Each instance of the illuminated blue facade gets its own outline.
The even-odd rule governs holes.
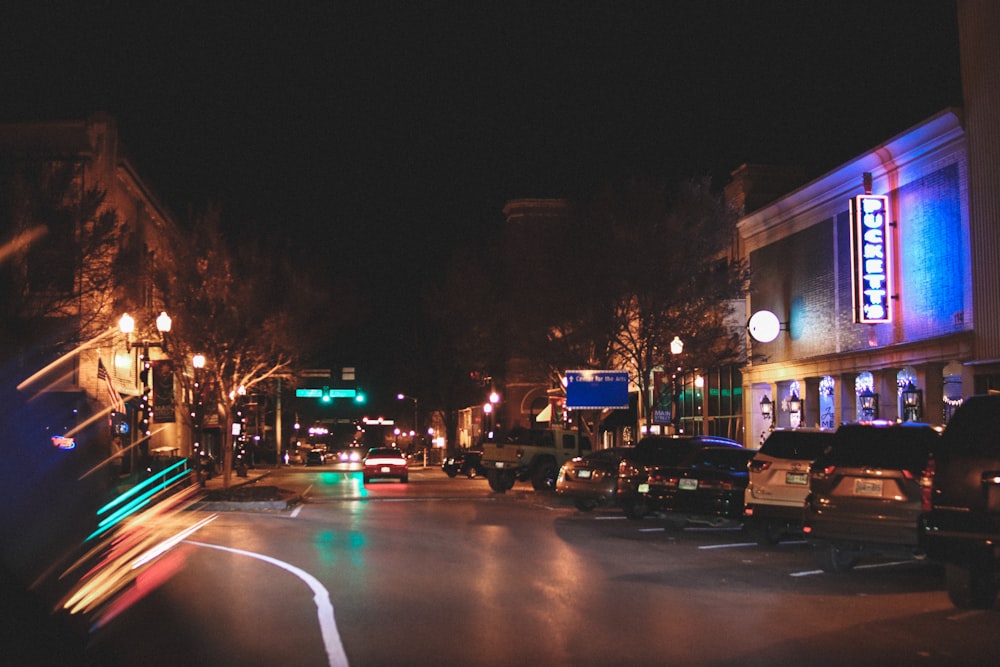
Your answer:
[[[946,421],[951,407],[972,391],[974,308],[969,225],[967,140],[958,111],[949,109],[768,205],[744,215],[739,224],[741,248],[753,274],[747,314],[767,309],[777,314],[788,330],[768,344],[749,340],[744,385],[747,444],[757,443],[762,432],[774,427],[817,426],[831,428],[845,422],[876,418],[899,420],[916,417],[935,424]],[[851,209],[859,194],[884,195],[888,206],[888,227],[868,239],[883,242],[858,251],[880,259],[867,266],[879,268],[884,250],[889,296],[885,313],[870,309],[883,323],[865,323],[857,305],[860,292],[882,282],[855,272],[865,261],[853,258]],[[775,405],[771,422],[757,409],[764,396]],[[802,399],[801,411],[793,413],[789,399],[794,393]]]

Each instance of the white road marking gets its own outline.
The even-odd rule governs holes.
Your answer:
[[[894,562],[879,563],[853,566],[855,570],[880,568],[885,567],[891,567],[911,563],[914,561],[892,561]],[[803,571],[790,573],[790,576],[797,577],[819,575],[825,574],[824,570],[811,570],[807,571]]]
[[[317,579],[307,572],[288,563],[265,555],[234,548],[188,540],[186,543],[198,546],[225,551],[254,558],[276,566],[298,577],[312,590],[314,603],[316,604],[319,623],[330,667],[348,667],[348,662],[335,621],[333,607],[328,591]]]
[[[753,547],[757,546],[757,542],[746,542],[742,543],[719,544],[715,545],[704,545],[697,548],[703,550],[712,549],[735,548]]]
[[[302,509],[303,505],[300,504],[295,507],[295,509],[289,514],[289,518],[296,518]]]

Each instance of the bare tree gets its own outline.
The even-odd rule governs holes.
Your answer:
[[[5,349],[23,354],[30,349],[55,354],[92,337],[106,328],[117,280],[115,262],[120,224],[116,213],[105,205],[106,193],[99,189],[85,187],[81,178],[83,165],[75,161],[24,159],[7,156],[0,161],[0,231],[3,241],[0,269],[0,320]]]
[[[648,416],[652,369],[669,361],[670,342],[677,336],[684,342],[685,363],[691,368],[707,368],[736,360],[740,349],[738,337],[731,331],[732,302],[744,292],[747,277],[744,265],[736,258],[733,244],[737,214],[720,195],[713,192],[708,179],[687,181],[674,190],[664,184],[633,180],[618,188],[607,188],[596,198],[591,212],[599,227],[607,229],[615,267],[609,279],[615,283],[613,353],[620,368],[628,369],[639,387],[644,414]]]
[[[220,227],[219,210],[210,210],[196,220],[193,228],[172,241],[174,256],[163,263],[157,282],[162,288],[165,301],[178,313],[170,338],[172,356],[189,359],[195,354],[203,354],[207,358],[205,384],[212,387],[211,401],[222,425],[224,486],[228,487],[231,479],[234,443],[230,428],[240,396],[279,377],[294,374],[297,359],[306,352],[330,318],[307,318],[306,302],[323,313],[325,309],[319,292],[297,278],[293,268],[279,256],[262,252],[245,239],[237,244],[224,237]]]

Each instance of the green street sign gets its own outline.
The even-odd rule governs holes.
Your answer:
[[[323,395],[323,390],[319,389],[296,389],[296,397],[307,398],[321,398]]]
[[[323,389],[296,389],[296,397],[301,398],[319,398],[323,399],[344,398],[355,398],[357,394],[357,389],[333,389],[325,388]]]

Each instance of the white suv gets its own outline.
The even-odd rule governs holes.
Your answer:
[[[745,495],[744,526],[762,545],[774,544],[786,537],[801,534],[804,501],[809,492],[809,465],[831,444],[834,430],[796,429],[791,430],[774,430],[768,437],[749,464],[749,480]]]

